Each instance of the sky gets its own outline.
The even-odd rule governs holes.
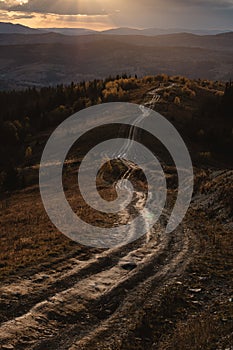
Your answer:
[[[101,30],[118,27],[149,28],[160,28],[164,29],[171,28],[202,29],[224,29],[233,30],[233,0],[131,0],[0,0],[0,21],[5,22],[19,23],[25,25],[36,28],[49,27],[89,28],[96,30]]]

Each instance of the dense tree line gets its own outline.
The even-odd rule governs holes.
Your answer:
[[[0,102],[1,106],[0,123],[1,149],[7,146],[8,150],[7,162],[13,155],[9,148],[13,148],[23,143],[29,136],[57,125],[68,116],[77,111],[95,104],[117,100],[121,97],[126,96],[125,92],[130,89],[137,87],[136,78],[127,77],[127,74],[122,77],[112,78],[110,77],[105,80],[95,80],[91,82],[82,82],[78,84],[71,83],[69,86],[60,85],[55,87],[46,87],[39,89],[33,88],[29,88],[23,91],[12,91],[0,92]],[[5,161],[1,156],[0,163],[0,167]]]
[[[125,101],[129,99],[129,91],[137,88],[144,84],[150,84],[154,82],[158,84],[166,84],[169,80],[168,75],[151,76],[140,79],[125,75],[110,77],[104,80],[94,80],[90,82],[72,83],[68,86],[60,85],[53,87],[46,87],[38,89],[34,87],[21,91],[6,91],[0,92],[1,111],[0,116],[0,185],[8,189],[17,187],[17,173],[16,168],[20,165],[28,165],[33,155],[32,139],[41,132],[54,128],[69,116],[74,113],[89,106],[106,102]],[[211,151],[220,149],[230,153],[232,145],[232,128],[233,106],[233,86],[231,82],[226,84],[225,92],[221,95],[212,95],[201,100],[196,96],[195,87],[210,89],[215,89],[217,83],[201,81],[192,82],[182,76],[172,80],[179,81],[182,88],[179,96],[174,97],[171,92],[164,92],[164,97],[167,104],[172,106],[176,105],[179,110],[175,112],[180,114],[179,107],[183,105],[183,99],[195,99],[193,103],[199,103],[198,115],[197,119],[192,119],[187,126],[186,135],[190,132],[196,141],[206,144]]]
[[[233,116],[233,84],[230,80],[230,82],[226,84],[225,92],[221,102],[221,109],[223,113],[223,115],[227,118],[231,119],[232,122]]]
[[[127,100],[127,90],[137,88],[137,77],[133,77],[125,75],[114,77],[109,77],[104,80],[96,80],[89,82],[83,82],[76,84],[72,82],[70,85],[59,85],[55,87],[46,87],[39,89],[34,87],[21,91],[6,91],[0,92],[0,102],[1,106],[0,121],[0,174],[2,170],[7,174],[6,179],[13,179],[15,175],[15,167],[24,162],[29,158],[32,151],[29,146],[31,140],[33,136],[43,131],[56,126],[72,114],[87,107],[104,102],[110,102],[122,100]],[[7,180],[7,187],[9,187],[9,182],[16,182]]]

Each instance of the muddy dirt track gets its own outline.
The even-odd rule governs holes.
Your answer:
[[[158,223],[143,238],[123,247],[97,252],[90,250],[87,254],[78,252],[69,258],[65,254],[59,259],[46,267],[40,266],[31,274],[26,273],[0,285],[0,307],[1,311],[0,338],[0,349],[69,350],[126,350],[141,349],[145,350],[156,349],[155,337],[158,342],[163,335],[163,324],[171,322],[167,316],[172,313],[169,309],[173,302],[170,298],[170,289],[175,285],[182,285],[184,276],[189,265],[202,248],[195,225],[195,220],[192,216],[193,206],[207,208],[214,203],[218,203],[219,198],[209,197],[202,194],[195,203],[192,203],[189,214],[176,230],[171,233],[165,233],[166,223],[170,214],[169,210],[165,209]],[[226,180],[230,185],[233,173],[229,173],[230,181],[226,175],[213,175],[213,178],[220,178],[218,186]],[[209,220],[207,217],[206,221],[199,222],[199,227],[205,227]],[[155,90],[152,95],[152,104],[158,100],[154,97],[159,91]],[[164,303],[167,304],[168,310],[164,314]],[[217,194],[217,188],[212,192]],[[152,333],[157,332],[156,338]]]
[[[210,220],[200,215],[200,209],[209,207],[221,216],[221,223],[225,221],[226,240],[231,232],[231,221],[223,217],[227,212],[226,207],[227,191],[223,188],[228,188],[233,172],[215,172],[209,176],[208,191],[195,195],[188,213],[182,224],[172,233],[164,233],[170,210],[165,209],[158,223],[145,236],[130,244],[122,247],[98,252],[92,249],[88,251],[82,250],[69,257],[65,254],[51,264],[40,265],[31,272],[26,270],[21,274],[2,283],[0,289],[0,306],[1,312],[0,349],[19,349],[55,350],[78,349],[84,350],[115,349],[120,350],[145,349],[157,349],[159,341],[169,327],[173,328],[179,318],[186,318],[190,311],[199,313],[204,308],[214,309],[223,302],[230,300],[231,290],[228,280],[231,272],[227,272],[228,252],[224,250],[224,259],[220,256],[218,268],[223,260],[224,265],[218,278],[218,270],[210,265],[205,267],[195,267],[191,277],[189,267],[198,255],[202,255],[204,241],[202,235],[203,230],[205,237]],[[190,300],[183,301],[182,288],[177,298],[173,299],[172,290],[187,285]],[[226,335],[228,331],[226,318],[224,318]],[[211,268],[213,270],[211,279],[209,276]],[[176,307],[182,311],[177,314]],[[215,247],[214,257],[218,252]]]
[[[0,336],[2,348],[29,349],[100,349],[119,348],[122,343],[140,324],[143,315],[142,310],[152,306],[158,302],[158,296],[162,291],[163,287],[174,283],[177,277],[181,275],[192,256],[195,245],[194,245],[191,232],[185,228],[185,224],[171,234],[162,233],[163,228],[159,227],[148,235],[131,245],[117,250],[110,250],[93,257],[87,261],[79,261],[78,257],[62,262],[48,273],[39,270],[35,275],[11,284],[2,286],[0,290],[2,296],[1,309],[5,311],[5,316],[9,320],[2,323],[0,329]],[[4,295],[7,299],[4,306]]]
[[[188,288],[195,286],[193,280],[185,281],[185,276],[190,265],[203,248],[201,244],[201,229],[210,224],[208,220],[200,219],[198,209],[202,207],[207,208],[214,202],[218,213],[223,212],[225,198],[221,193],[222,202],[217,196],[218,190],[224,194],[222,184],[228,184],[233,172],[224,172],[211,175],[213,186],[210,192],[195,196],[186,218],[174,232],[166,234],[165,229],[170,210],[165,209],[159,221],[148,234],[136,241],[123,247],[97,252],[93,250],[86,252],[79,251],[72,256],[63,255],[59,260],[45,266],[39,266],[31,273],[26,270],[21,274],[2,283],[0,289],[0,307],[1,311],[0,342],[1,349],[35,349],[39,350],[54,349],[79,349],[83,350],[116,349],[122,350],[135,349],[157,349],[159,340],[164,334],[164,324],[173,327],[177,321],[175,307],[180,307],[181,311],[178,317],[186,316],[190,309],[187,303],[183,304],[182,297],[174,303],[171,294],[173,287],[187,284]],[[201,282],[190,292],[199,294],[200,283],[204,283],[205,293],[191,298],[191,311],[200,306],[200,310],[209,304],[213,298],[215,304],[229,299],[231,292],[221,273],[220,279],[207,279],[208,273],[203,271],[193,275]],[[218,291],[217,286],[223,286]],[[205,285],[209,281],[209,286]]]

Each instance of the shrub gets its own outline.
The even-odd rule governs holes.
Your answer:
[[[182,104],[181,103],[180,97],[176,96],[174,100],[174,104],[178,105]]]

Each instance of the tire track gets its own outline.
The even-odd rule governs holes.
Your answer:
[[[32,347],[32,349],[40,350],[45,349],[86,349],[106,349],[110,349],[111,339],[114,340],[114,344],[118,344],[120,340],[123,340],[122,334],[128,333],[127,327],[125,328],[125,322],[132,327],[136,327],[140,319],[136,314],[141,312],[143,306],[149,298],[158,288],[164,286],[165,281],[171,283],[177,274],[181,273],[188,262],[187,255],[189,252],[189,260],[191,257],[190,253],[189,238],[187,234],[184,238],[180,237],[181,231],[178,238],[175,234],[165,251],[155,253],[151,261],[144,265],[142,269],[137,271],[110,290],[110,292],[99,297],[91,303],[85,312],[89,317],[90,322],[83,322],[82,327],[80,324],[80,315],[73,321],[71,326],[59,336],[55,337],[50,340],[46,339],[39,344]],[[120,347],[113,346],[114,350]],[[93,325],[95,325],[95,329],[93,332]],[[78,326],[75,321],[79,321]]]
[[[27,312],[36,304],[44,300],[45,296],[47,298],[51,297],[55,294],[72,287],[78,280],[81,281],[91,274],[99,273],[107,268],[110,269],[119,262],[119,260],[131,253],[131,254],[142,246],[146,244],[146,237],[145,237],[124,247],[109,250],[96,255],[87,261],[79,261],[79,255],[65,262],[60,272],[55,265],[49,273],[39,272],[30,277],[24,278],[10,284],[6,284],[0,287],[0,297],[1,321],[5,322],[13,318],[18,317]],[[160,236],[158,233],[156,240],[153,244],[159,244]]]
[[[194,249],[190,244],[190,233],[186,232],[183,240],[178,244],[180,248],[174,255],[171,252],[171,260],[167,257],[168,261],[169,262],[163,265],[160,271],[151,276],[147,276],[146,280],[138,285],[129,293],[121,304],[118,310],[105,321],[100,324],[96,329],[83,338],[69,345],[67,343],[63,343],[56,349],[83,350],[93,350],[102,349],[100,350],[120,349],[121,346],[130,334],[136,330],[138,326],[142,324],[142,319],[145,313],[142,310],[150,308],[153,303],[158,304],[160,298],[158,297],[165,285],[168,286],[175,282],[176,278],[183,272],[191,259],[192,253]]]
[[[13,343],[18,349],[22,343],[24,349],[29,342],[23,339],[29,337],[30,341],[43,337],[51,336],[57,333],[61,325],[64,325],[67,319],[71,320],[76,319],[76,322],[81,317],[80,312],[85,318],[86,309],[89,309],[88,305],[97,299],[102,295],[107,296],[110,291],[123,283],[123,285],[132,278],[135,278],[135,274],[144,278],[144,275],[138,272],[145,269],[145,261],[149,261],[154,260],[154,251],[157,250],[163,252],[169,242],[168,238],[164,237],[158,245],[156,239],[152,239],[149,243],[133,250],[128,247],[129,253],[121,257],[124,250],[116,252],[119,258],[118,262],[111,257],[113,263],[111,267],[103,263],[101,272],[94,272],[93,269],[96,269],[95,262],[92,262],[90,269],[90,275],[73,284],[71,288],[66,288],[57,293],[53,293],[52,297],[44,299],[40,302],[36,304],[25,314],[2,324],[0,328],[0,338],[3,345],[6,346]],[[121,264],[137,260],[137,272],[132,273],[124,269]]]

